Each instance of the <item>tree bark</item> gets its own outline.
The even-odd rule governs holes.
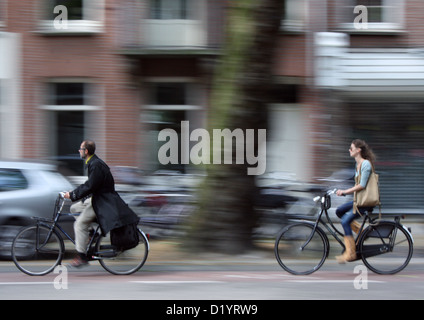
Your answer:
[[[223,55],[217,66],[211,98],[208,127],[211,138],[213,129],[227,129],[231,130],[242,129],[244,134],[244,150],[246,154],[246,129],[255,129],[255,151],[258,156],[258,129],[267,129],[267,108],[269,93],[272,86],[272,69],[274,58],[274,48],[278,40],[278,33],[281,17],[283,0],[235,0],[229,1],[226,40],[223,50]],[[225,152],[223,143],[221,143],[221,150],[211,149],[211,164],[207,166],[207,177],[199,191],[199,206],[193,217],[187,239],[194,249],[226,253],[240,253],[253,247],[252,233],[258,222],[258,215],[254,208],[254,199],[258,196],[254,175],[247,175],[247,169],[252,166],[247,163],[245,156],[242,164],[235,163],[237,147],[233,138],[232,164],[213,164],[218,151]],[[216,147],[216,140],[212,142]]]

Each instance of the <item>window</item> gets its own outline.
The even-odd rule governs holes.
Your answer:
[[[5,111],[4,108],[5,103],[3,102],[4,97],[2,85],[2,79],[0,79],[0,158],[5,156],[7,151],[5,149],[4,145],[6,145],[5,141],[6,141],[8,136],[7,131],[8,130],[4,128],[7,126],[3,123],[7,117],[4,116]]]
[[[87,132],[86,123],[90,118],[90,111],[95,111],[100,108],[89,104],[92,99],[90,94],[94,85],[88,82],[79,82],[77,79],[75,82],[59,79],[55,79],[46,85],[46,104],[42,108],[48,111],[49,118],[48,135],[49,143],[52,147],[50,149],[50,156],[54,159],[66,164],[66,168],[76,175],[83,175],[83,162],[79,159],[78,148],[80,144],[84,139]]]
[[[2,81],[0,78],[0,144],[3,145],[3,137],[7,135],[3,132],[2,128],[4,128],[4,126],[2,121],[4,111],[3,110],[3,104],[4,106],[3,100],[2,85]],[[3,155],[2,149],[0,146],[0,157],[4,156]]]
[[[20,170],[14,169],[0,169],[0,192],[11,191],[26,189],[28,187],[28,183],[26,179]]]
[[[55,112],[53,121],[56,123],[54,134],[56,138],[56,154],[55,158],[60,162],[66,164],[66,168],[74,175],[84,175],[83,167],[83,163],[79,157],[78,150],[77,150],[84,138],[85,126],[85,112],[81,111],[62,111],[60,112]]]
[[[368,22],[375,23],[379,23],[384,22],[383,15],[384,8],[383,1],[384,0],[365,0],[359,1],[361,0],[356,0],[356,5],[362,5],[366,7],[367,8],[368,18]],[[354,16],[353,19],[355,18]]]
[[[147,8],[147,19],[142,20],[143,28],[141,32],[143,36],[142,42],[144,46],[149,47],[204,47],[207,42],[207,0],[148,0],[149,8]]]
[[[57,17],[57,13],[54,13],[54,8],[55,8],[60,5],[65,6],[67,9],[68,20],[82,20],[84,19],[83,8],[83,0],[50,0],[49,9],[53,9],[48,11],[49,14],[51,14],[50,19],[53,20]]]
[[[186,104],[186,83],[155,83],[151,85],[151,104],[158,105],[182,105]]]
[[[6,18],[7,20],[6,13],[7,12],[6,7],[7,5],[6,0],[0,0],[0,28],[6,26]]]
[[[342,28],[363,32],[387,32],[399,30],[403,28],[404,10],[404,0],[350,0],[350,6],[343,7],[345,11],[343,14],[344,20],[342,24]]]
[[[299,103],[299,86],[295,84],[278,84],[278,83],[271,86],[270,95],[270,102],[273,103],[291,103],[289,104]]]
[[[182,121],[187,121],[187,111],[183,110],[149,110],[148,114],[150,125],[150,150],[152,150],[150,159],[148,161],[154,166],[156,170],[168,170],[177,171],[182,173],[186,173],[186,164],[183,164],[181,160],[182,154],[181,143],[177,143],[178,153],[178,162],[176,163],[161,164],[158,160],[158,156],[160,148],[165,142],[158,141],[158,136],[160,131],[168,129],[174,130],[178,135],[178,141],[184,138],[181,135],[181,125]]]
[[[49,99],[50,101],[49,105],[84,105],[85,100],[84,93],[85,83],[54,83],[49,85],[51,86],[50,90],[50,95]]]
[[[86,79],[76,79],[70,78],[70,80],[58,78],[52,80],[46,84],[46,92],[45,105],[41,107],[41,109],[59,111],[92,111],[99,110],[100,107],[94,105],[94,96],[95,84]]]
[[[185,173],[192,170],[198,170],[182,159],[183,146],[178,142],[178,162],[163,164],[158,160],[159,151],[166,142],[157,140],[159,133],[163,130],[169,129],[173,130],[177,133],[179,142],[185,137],[182,133],[182,121],[189,121],[188,129],[190,132],[195,129],[204,127],[204,111],[202,105],[205,89],[193,79],[181,77],[182,78],[170,78],[149,78],[150,82],[146,84],[147,104],[143,106],[142,120],[146,129],[148,134],[143,137],[145,144],[149,146],[149,154],[143,153],[145,163],[149,165],[151,170],[156,170],[160,169],[169,170],[173,170]],[[188,144],[195,144],[189,140]]]
[[[188,14],[187,10],[188,0],[151,0],[150,13],[150,18],[153,19],[188,19]]]
[[[286,31],[296,32],[303,31],[307,16],[307,6],[308,0],[285,0],[283,5],[282,22],[282,29]]]
[[[79,35],[84,34],[90,34],[102,32],[103,28],[104,12],[104,0],[44,0],[42,9],[43,13],[42,21],[40,21],[38,31],[44,34],[66,34],[71,35],[75,34]]]

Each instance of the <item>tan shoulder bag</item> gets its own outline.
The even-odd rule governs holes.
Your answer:
[[[373,167],[372,171],[369,177],[366,188],[360,191],[354,193],[354,213],[358,212],[360,214],[358,207],[371,207],[380,206],[380,217],[381,215],[381,207],[379,187],[379,176],[375,172]],[[361,178],[361,167],[360,167],[358,176],[355,177],[355,185],[359,185]]]

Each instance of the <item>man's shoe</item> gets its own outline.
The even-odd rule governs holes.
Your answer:
[[[84,259],[79,256],[78,256],[72,260],[69,265],[71,267],[75,268],[79,268],[90,265],[89,264],[88,261]]]

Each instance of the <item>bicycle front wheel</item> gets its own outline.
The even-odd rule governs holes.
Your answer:
[[[48,274],[61,262],[64,252],[64,245],[63,240],[56,231],[42,225],[35,225],[22,229],[15,238],[12,245],[12,258],[17,268],[28,275],[37,276]]]
[[[129,275],[139,270],[144,264],[147,259],[149,248],[149,243],[145,234],[139,229],[139,243],[135,248],[123,251],[117,251],[115,247],[111,244],[109,234],[105,237],[100,237],[96,246],[96,256],[103,268],[109,272],[116,275]]]
[[[314,232],[314,226],[315,225],[303,222],[299,222],[288,226],[282,230],[276,240],[274,249],[276,258],[282,268],[292,274],[299,275],[305,275],[310,274],[318,270],[323,264],[327,256],[329,246],[326,235],[317,227]]]
[[[413,241],[411,236],[407,230],[402,226],[390,221],[384,221],[375,226],[370,226],[365,229],[359,243],[359,252],[364,263],[371,271],[380,274],[394,274],[399,272],[407,266],[413,254]]]

